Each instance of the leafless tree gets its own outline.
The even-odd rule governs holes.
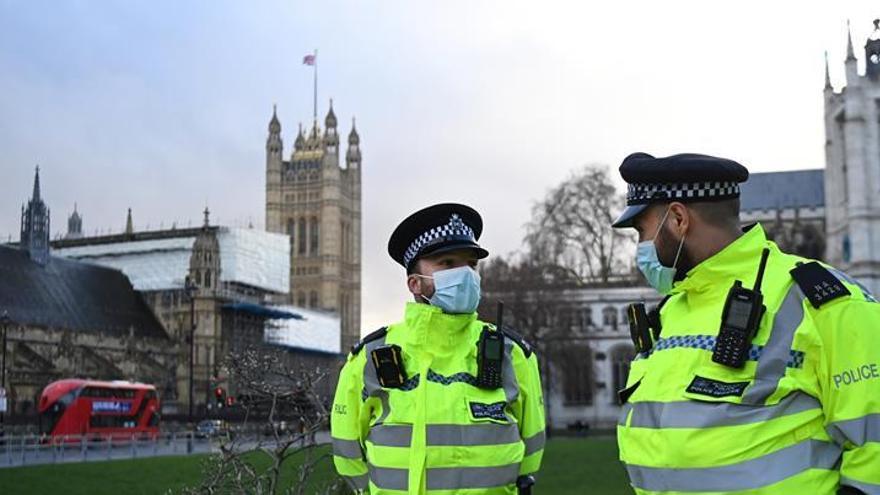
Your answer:
[[[325,400],[316,393],[316,385],[326,378],[326,373],[319,369],[312,370],[290,365],[281,352],[262,347],[229,354],[225,367],[231,382],[235,383],[240,393],[237,405],[243,420],[236,431],[227,431],[219,440],[219,454],[210,456],[203,466],[203,475],[199,486],[184,489],[182,493],[188,495],[238,494],[243,493],[261,495],[287,494],[292,495],[349,493],[338,479],[322,486],[311,477],[322,464],[331,462],[331,454],[317,442],[316,435],[329,427],[329,412]],[[284,483],[282,473],[295,472],[293,482]]]
[[[612,276],[626,271],[628,246],[631,241],[627,234],[611,228],[611,224],[624,205],[624,198],[615,188],[609,177],[608,167],[600,165],[587,165],[573,172],[570,177],[549,191],[544,198],[533,207],[532,218],[527,227],[526,243],[532,259],[567,272],[581,284],[592,282],[608,282]]]

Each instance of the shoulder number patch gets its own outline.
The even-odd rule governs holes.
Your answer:
[[[793,278],[810,302],[813,307],[817,309],[826,303],[838,298],[850,295],[850,291],[832,273],[817,262],[811,262],[799,265],[790,271]]]

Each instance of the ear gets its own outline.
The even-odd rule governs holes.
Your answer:
[[[421,284],[419,278],[413,274],[409,274],[407,277],[407,285],[408,289],[413,296],[418,296],[422,293],[422,289]]]
[[[685,205],[679,202],[672,202],[669,206],[670,211],[669,216],[669,224],[680,237],[689,231],[690,225],[694,221],[694,217]]]

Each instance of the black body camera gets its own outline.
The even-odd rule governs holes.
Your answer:
[[[377,375],[378,380],[381,386],[387,388],[400,388],[406,381],[407,377],[404,369],[401,348],[396,345],[378,347],[371,352],[371,356]]]
[[[637,353],[642,353],[651,350],[653,343],[648,314],[644,303],[633,303],[628,306],[626,311],[629,324],[631,337]]]

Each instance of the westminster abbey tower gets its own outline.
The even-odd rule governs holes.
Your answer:
[[[361,157],[359,138],[353,121],[346,143],[340,143],[337,120],[331,101],[329,110],[324,120],[324,130],[319,129],[317,119],[306,132],[300,124],[291,155],[285,160],[280,122],[275,108],[269,124],[269,134],[266,145],[266,229],[270,232],[286,233],[291,239],[290,290],[291,303],[297,306],[335,312],[340,316],[342,353],[360,338],[361,275]]]

